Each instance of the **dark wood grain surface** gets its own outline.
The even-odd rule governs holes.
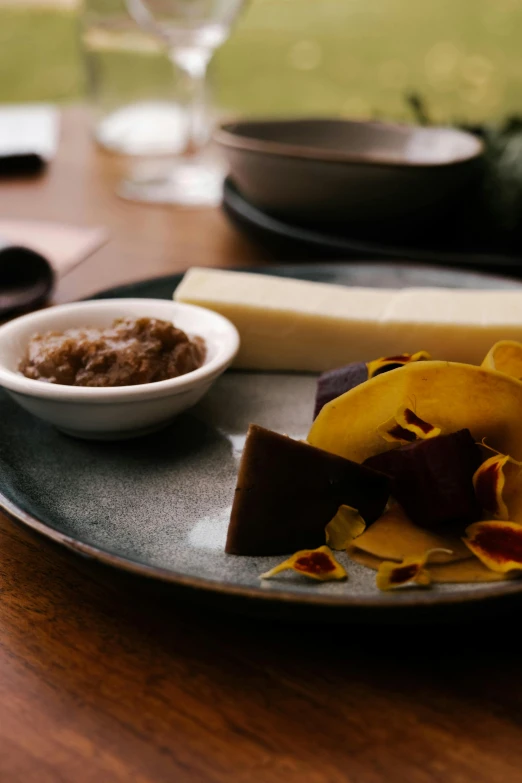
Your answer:
[[[522,781],[522,690],[517,608],[471,625],[425,627],[315,626],[241,617],[189,603],[184,593],[158,595],[151,584],[96,567],[26,532],[0,516],[0,783],[173,783],[343,783],[489,783]],[[265,262],[268,257],[238,236],[218,211],[187,212],[125,204],[112,195],[119,162],[95,151],[88,138],[84,111],[72,110],[66,113],[60,155],[42,181],[0,185],[0,215],[7,217],[47,218],[109,227],[113,241],[60,283],[56,301],[73,299],[114,283],[182,270],[192,264],[234,265]]]

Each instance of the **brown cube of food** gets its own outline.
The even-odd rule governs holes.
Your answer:
[[[343,503],[356,508],[368,524],[376,520],[384,510],[389,494],[389,479],[382,474],[346,459],[253,424],[249,430],[240,466],[226,545],[226,553],[246,555],[272,555],[289,553],[305,548],[315,548],[325,543],[325,527]]]

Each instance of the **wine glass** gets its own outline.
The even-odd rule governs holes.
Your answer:
[[[131,200],[174,204],[182,206],[214,206],[220,201],[224,174],[222,163],[207,150],[211,132],[206,109],[206,78],[208,65],[215,51],[228,37],[231,27],[245,0],[126,0],[128,10],[141,27],[161,38],[166,44],[170,60],[181,78],[182,99],[186,110],[186,144],[169,172],[153,172],[143,163],[120,185],[119,194]]]

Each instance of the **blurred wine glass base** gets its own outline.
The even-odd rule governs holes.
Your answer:
[[[222,162],[208,154],[199,156],[180,159],[165,170],[165,164],[159,166],[157,162],[145,162],[135,166],[129,176],[121,182],[118,188],[118,195],[127,200],[150,203],[175,205],[190,208],[217,206],[221,203],[225,173],[225,168]]]
[[[186,141],[186,128],[187,124],[186,111],[178,105],[164,101],[142,101],[123,106],[104,116],[96,125],[94,132],[95,139],[100,145],[109,151],[124,155],[137,156],[178,154],[183,151]]]

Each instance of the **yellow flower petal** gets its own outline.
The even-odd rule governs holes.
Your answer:
[[[414,442],[417,438],[416,433],[400,425],[397,421],[396,416],[394,416],[378,427],[377,432],[384,440],[390,443],[404,444]]]
[[[334,550],[344,550],[354,539],[362,534],[366,528],[366,524],[364,520],[356,509],[347,505],[341,505],[332,520],[327,524],[325,529],[326,537],[326,544]]]
[[[435,437],[441,434],[441,429],[421,419],[409,406],[402,405],[394,416],[378,427],[378,432],[384,440],[388,442],[401,444],[413,442],[418,439],[426,439]]]
[[[468,547],[481,561],[488,568],[499,573],[506,573],[513,570],[522,570],[522,525],[508,521],[491,520],[474,523],[466,529],[466,536],[463,540]]]
[[[411,355],[406,353],[388,357],[381,357],[367,363],[368,379],[369,379],[383,372],[403,366],[412,362],[427,360],[431,359],[430,354],[424,351],[420,351]]]
[[[431,577],[426,565],[430,555],[440,552],[451,554],[448,550],[431,549],[420,556],[406,558],[400,563],[389,561],[382,562],[379,567],[376,578],[376,585],[380,590],[385,591],[399,587],[409,583],[414,583],[423,586],[428,586],[431,582]]]
[[[426,439],[436,437],[441,434],[441,429],[423,420],[409,407],[403,406],[398,412],[395,417],[398,424],[405,429],[414,433],[418,439]]]
[[[435,563],[429,562],[426,567],[429,572],[432,583],[476,583],[501,581],[515,578],[518,572],[514,571],[504,574],[490,570],[470,551],[470,559],[455,562]],[[377,571],[383,559],[368,554],[352,545],[348,550],[349,557],[357,563]]]
[[[286,570],[293,570],[305,576],[318,581],[342,580],[347,578],[348,574],[341,564],[335,559],[329,547],[323,545],[317,549],[311,550],[302,550],[296,553],[286,560],[260,576],[263,579],[269,579]]]
[[[473,477],[473,484],[477,498],[483,509],[489,513],[496,519],[505,520],[509,520],[509,512],[503,497],[503,493],[505,482],[504,466],[510,461],[509,455],[496,454],[484,462],[477,470]]]

